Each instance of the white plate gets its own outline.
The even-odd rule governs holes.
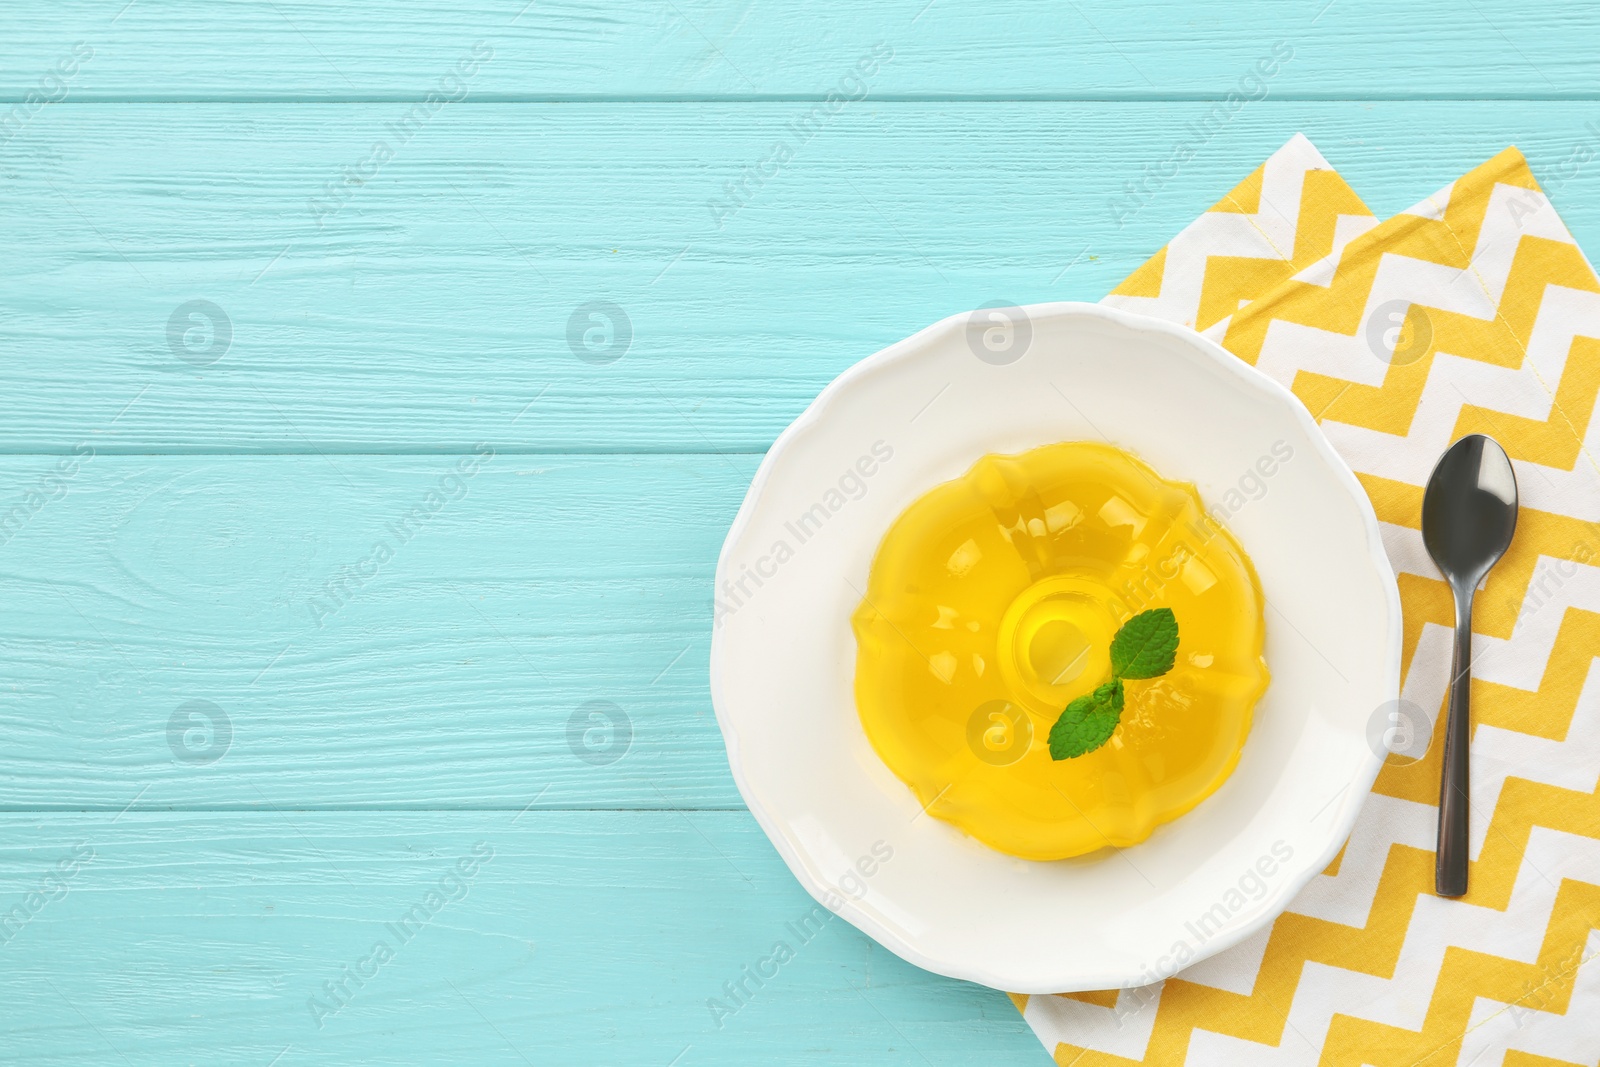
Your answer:
[[[1096,305],[1057,303],[951,317],[861,362],[832,383],[770,449],[732,526],[718,564],[710,689],[736,781],[753,814],[809,893],[895,953],[928,970],[1017,992],[1060,992],[1146,985],[1242,940],[1269,923],[1342,846],[1383,758],[1368,739],[1370,718],[1398,695],[1402,619],[1396,585],[1367,496],[1300,403],[1284,388],[1191,330]],[[1242,501],[1227,523],[1254,561],[1268,603],[1266,657],[1272,677],[1236,771],[1211,798],[1135,847],[1064,861],[1031,863],[996,852],[928,814],[874,752],[861,728],[853,697],[855,643],[850,624],[879,541],[902,510],[931,487],[963,474],[978,457],[1067,440],[1107,440],[1142,457],[1164,476],[1195,483],[1207,505]],[[1280,442],[1294,453],[1264,478],[1256,466]]]

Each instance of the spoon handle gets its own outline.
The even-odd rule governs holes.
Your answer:
[[[1436,894],[1445,897],[1459,897],[1466,894],[1468,887],[1468,869],[1470,706],[1471,625],[1473,588],[1455,592],[1456,612],[1455,639],[1443,756],[1436,856]]]

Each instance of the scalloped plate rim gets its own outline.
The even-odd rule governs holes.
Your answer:
[[[1364,527],[1369,558],[1384,588],[1391,641],[1384,669],[1385,689],[1398,694],[1401,669],[1401,608],[1398,587],[1372,504],[1347,462],[1335,450],[1298,397],[1281,384],[1190,328],[1094,302],[1058,301],[1019,306],[1033,320],[1074,314],[1105,319],[1130,329],[1164,335],[1179,340],[1237,378],[1241,386],[1262,392],[1288,407],[1355,506]],[[971,310],[950,315],[868,356],[837,375],[777,437],[761,461],[719,552],[714,589],[724,581],[730,557],[749,523],[777,460],[825,417],[835,398],[875,371],[918,354],[933,339],[966,326]],[[1015,982],[986,966],[932,955],[885,927],[847,898],[835,912],[893,953],[928,971],[1014,993],[1035,994],[1124,988],[1166,979],[1184,968],[1148,969],[1135,974],[1064,968],[1061,980]],[[1328,841],[1317,857],[1276,884],[1241,921],[1203,943],[1183,966],[1190,967],[1248,939],[1281,915],[1296,895],[1340,853],[1385,759],[1374,752],[1340,797]],[[721,684],[725,651],[714,626],[709,658],[710,690],[715,714],[723,736],[733,779],[755,820],[800,883],[819,904],[832,889],[816,882],[786,837],[742,763],[738,728],[727,708]]]

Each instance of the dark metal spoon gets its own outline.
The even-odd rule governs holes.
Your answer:
[[[1443,759],[1436,857],[1436,891],[1439,896],[1460,897],[1468,889],[1468,848],[1471,628],[1473,592],[1510,545],[1516,524],[1518,501],[1514,472],[1505,451],[1491,438],[1474,434],[1461,438],[1444,453],[1430,477],[1422,506],[1422,535],[1427,550],[1453,590],[1455,605],[1455,639]]]

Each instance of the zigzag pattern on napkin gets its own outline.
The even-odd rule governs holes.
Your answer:
[[[1256,299],[1298,271],[1343,248],[1348,241],[1376,225],[1377,220],[1308,139],[1298,133],[1262,165],[1120,284],[1101,303],[1205,330],[1233,314],[1243,304]]]
[[[1294,273],[1255,302],[1210,324],[1207,333],[1296,392],[1355,470],[1374,503],[1398,577],[1405,614],[1403,695],[1437,717],[1445,697],[1453,616],[1449,591],[1428,560],[1417,529],[1423,483],[1440,451],[1465,432],[1490,432],[1514,458],[1523,505],[1516,542],[1479,595],[1475,621],[1472,880],[1469,897],[1453,902],[1431,895],[1440,745],[1412,764],[1393,757],[1380,774],[1344,852],[1266,932],[1151,989],[1014,999],[1060,1064],[1249,1064],[1506,1065],[1593,1063],[1600,1057],[1600,967],[1589,966],[1591,934],[1600,928],[1600,570],[1600,472],[1592,446],[1594,397],[1600,390],[1600,282],[1513,148],[1427,200]]]

